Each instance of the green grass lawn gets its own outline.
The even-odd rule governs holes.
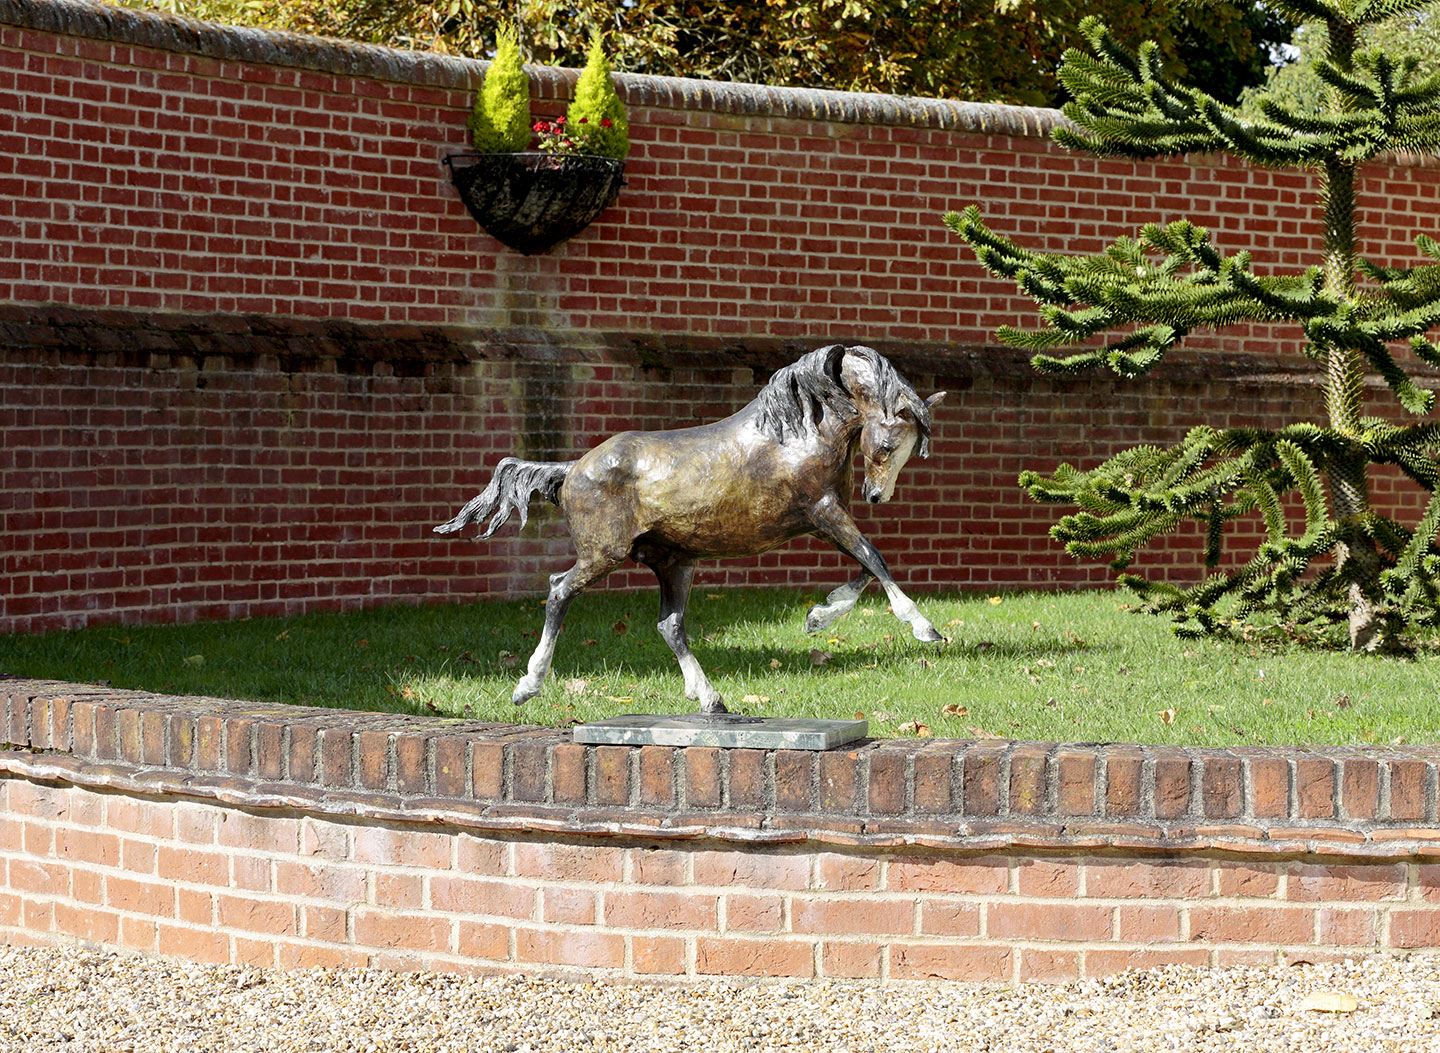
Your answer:
[[[1127,613],[1125,595],[1116,593],[920,596],[920,605],[951,641],[941,645],[918,644],[874,591],[847,617],[814,638],[802,632],[804,612],[820,593],[699,589],[691,600],[689,626],[695,653],[733,710],[762,716],[867,717],[876,736],[999,737],[1070,741],[1200,745],[1426,743],[1440,742],[1440,657],[1427,650],[1412,658],[1381,658],[1268,644],[1178,639],[1164,620]],[[576,601],[557,649],[554,672],[542,695],[519,708],[508,700],[538,635],[544,608],[538,600],[456,606],[393,607],[363,612],[171,626],[105,626],[70,632],[0,637],[0,672],[174,693],[552,724],[638,712],[691,712],[674,659],[655,631],[657,595],[596,592]]]

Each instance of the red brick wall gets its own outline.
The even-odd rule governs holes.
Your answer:
[[[1436,751],[1421,748],[1224,750],[1013,742],[873,741],[833,752],[580,745],[558,730],[156,696],[99,687],[0,680],[0,943],[73,942],[261,966],[367,965],[440,970],[567,970],[571,975],[702,980],[715,976],[1055,982],[1171,963],[1221,965],[1327,960],[1440,947]]]
[[[863,520],[904,583],[922,589],[1095,584],[1109,579],[1103,564],[1075,564],[1045,536],[1052,511],[1032,505],[1012,485],[1020,468],[1095,459],[1127,443],[1171,441],[1195,423],[1275,424],[1317,399],[1294,342],[1250,326],[1195,339],[1202,354],[1147,382],[1039,379],[988,336],[995,325],[1029,318],[1028,301],[983,274],[938,216],[978,200],[998,230],[1052,249],[1091,249],[1151,218],[1189,216],[1211,226],[1226,249],[1252,248],[1259,266],[1296,266],[1312,257],[1313,189],[1304,177],[1243,168],[1214,158],[1141,165],[1068,155],[1047,140],[1053,112],[622,76],[635,143],[619,205],[550,256],[521,257],[480,234],[446,181],[440,158],[464,147],[464,119],[479,63],[209,27],[59,0],[0,0],[0,630],[26,630],[105,619],[182,619],[531,592],[567,558],[562,526],[546,520],[486,545],[433,538],[428,530],[483,485],[499,456],[569,457],[618,429],[694,424],[744,405],[774,367],[825,341],[867,342],[892,355],[923,392],[946,386],[933,460],[909,468],[896,503]],[[1378,166],[1368,174],[1363,227],[1373,253],[1389,262],[1413,258],[1407,239],[1440,212],[1440,166],[1427,161]],[[762,559],[704,569],[710,584],[831,583],[850,573],[823,545],[802,543]],[[559,112],[574,73],[536,73],[536,113]],[[1193,578],[1195,543],[1180,536],[1147,559]],[[644,576],[626,571],[613,584],[641,586]]]

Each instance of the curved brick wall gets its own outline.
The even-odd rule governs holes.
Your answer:
[[[483,63],[202,24],[66,0],[0,0],[0,632],[118,620],[240,616],[380,603],[535,592],[569,553],[560,525],[546,519],[484,547],[432,538],[428,528],[483,486],[499,456],[570,457],[617,429],[687,425],[729,413],[795,353],[834,339],[870,343],[893,355],[922,390],[951,389],[939,416],[934,459],[908,469],[896,504],[863,520],[907,586],[920,589],[1095,584],[1109,579],[1103,564],[1075,564],[1046,538],[1051,511],[1030,504],[1012,485],[1021,467],[1094,459],[1123,444],[1171,441],[1195,423],[1275,425],[1315,398],[1311,365],[1261,327],[1204,337],[1155,380],[1040,379],[988,337],[993,326],[1028,316],[1027,301],[984,275],[938,220],[942,211],[979,199],[999,230],[1058,249],[1092,248],[1158,214],[1207,221],[1227,248],[1252,247],[1259,265],[1293,265],[1315,249],[1305,232],[1316,203],[1304,176],[1241,168],[1213,157],[1141,165],[1069,155],[1049,144],[1050,111],[621,75],[635,143],[620,204],[551,256],[519,257],[478,232],[445,179],[440,158],[463,147],[466,108]],[[1440,169],[1431,160],[1376,166],[1364,197],[1366,239],[1390,262],[1414,258],[1406,239],[1440,210]],[[805,544],[701,572],[708,584],[833,584],[851,573],[826,546]],[[1195,537],[1176,536],[1146,559],[1183,577],[1197,574]],[[575,71],[536,71],[536,112],[558,113]],[[1412,516],[1419,506],[1380,479],[1381,503]],[[627,571],[614,584],[648,587],[644,575]]]
[[[399,968],[567,971],[570,975],[689,978],[727,976],[1056,981],[1172,962],[1202,964],[1295,961],[1440,947],[1440,825],[1436,795],[1438,753],[1421,749],[1211,750],[983,741],[869,742],[852,751],[810,752],[579,746],[557,730],[247,704],[10,679],[0,681],[0,851],[0,939],[15,942],[77,941],[212,961],[285,966],[368,964]]]

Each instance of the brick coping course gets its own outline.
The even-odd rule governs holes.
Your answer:
[[[1054,850],[1412,859],[1440,857],[1437,781],[1440,751],[1426,748],[1284,747],[1209,748],[984,740],[870,740],[855,749],[824,752],[580,745],[563,729],[162,695],[99,686],[0,677],[0,775],[246,806],[503,832],[765,844],[929,848],[949,851]]]

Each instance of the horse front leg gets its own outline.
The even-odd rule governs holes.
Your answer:
[[[838,499],[832,495],[823,499],[812,512],[812,518],[819,533],[842,551],[854,558],[870,576],[874,577],[884,590],[896,617],[910,625],[913,637],[922,642],[939,642],[945,639],[896,583],[879,551],[865,538]],[[857,583],[853,582],[837,591],[848,589]]]
[[[825,603],[814,605],[807,614],[804,628],[807,633],[817,633],[852,610],[868,585],[875,577],[866,570],[850,582],[835,589],[827,595]]]
[[[685,697],[701,702],[701,713],[721,713],[728,712],[718,691],[714,688],[689,647],[685,624],[685,614],[693,581],[694,564],[670,558],[659,558],[645,562],[655,574],[659,583],[661,598],[661,616],[656,628],[676,657],[683,675]]]

